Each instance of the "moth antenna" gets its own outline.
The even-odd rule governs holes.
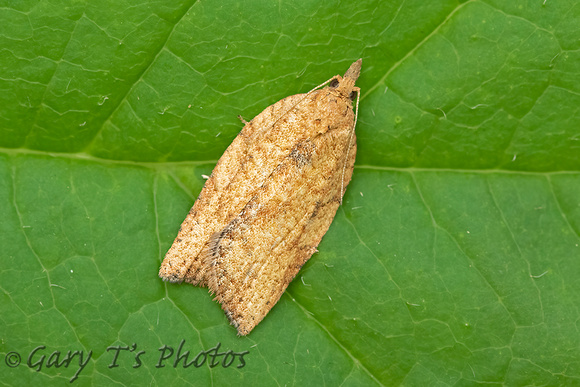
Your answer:
[[[272,123],[272,125],[266,128],[265,128],[261,131],[260,132],[270,129],[272,127],[281,119],[298,105],[304,100],[313,92],[322,87],[323,87],[334,79],[337,76],[334,76],[323,83],[315,87],[308,92],[297,102],[280,115],[278,119]]]
[[[302,98],[286,111],[280,116],[280,118],[272,125],[273,127],[275,123],[285,115],[292,110],[299,104],[304,100],[313,92],[322,87],[323,87],[334,79],[336,76],[331,78],[323,83],[315,87],[305,94],[303,98]]]
[[[333,76],[335,77],[332,77],[326,81],[319,85],[314,88],[307,93],[305,94],[308,95],[314,91],[324,86],[334,79],[337,76]]]
[[[357,101],[355,111],[355,117],[353,126],[349,140],[349,143],[347,149],[345,160],[343,166],[341,180],[341,191],[340,204],[342,205],[343,196],[345,192],[344,185],[344,177],[348,160],[348,158],[350,151],[358,117],[358,113],[360,97],[360,88],[355,88],[357,95]]]

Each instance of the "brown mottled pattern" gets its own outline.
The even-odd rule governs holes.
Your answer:
[[[163,261],[159,274],[161,278],[173,282],[185,281],[197,285],[209,287],[240,335],[246,335],[260,322],[277,301],[302,266],[316,250],[321,239],[328,229],[342,200],[343,191],[351,178],[356,152],[356,142],[354,132],[355,116],[350,95],[353,91],[358,95],[359,89],[354,86],[362,65],[360,59],[350,67],[344,77],[335,76],[325,88],[288,97],[270,106],[248,123],[222,156],[180,229],[178,235]]]

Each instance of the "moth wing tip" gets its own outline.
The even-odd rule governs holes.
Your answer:
[[[159,271],[158,276],[165,282],[175,283],[179,283],[184,282],[186,276],[179,271],[173,268],[162,265]]]
[[[246,327],[246,324],[240,323],[236,321],[236,323],[232,322],[232,325],[236,328],[238,337],[239,336],[245,336],[249,334],[252,330],[255,327]]]

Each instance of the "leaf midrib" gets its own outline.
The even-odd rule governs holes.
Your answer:
[[[188,166],[197,167],[217,164],[218,160],[214,159],[205,160],[169,161],[158,162],[152,161],[148,162],[127,160],[118,160],[101,158],[82,152],[72,153],[50,152],[33,150],[21,148],[14,149],[0,147],[0,153],[10,157],[27,156],[47,157],[80,161],[88,161],[103,165],[109,165],[130,166],[148,169],[159,169],[183,166]],[[430,172],[453,173],[488,174],[522,175],[535,176],[548,176],[572,174],[580,173],[580,170],[562,170],[532,171],[501,169],[475,169],[427,167],[396,167],[373,165],[361,165],[355,164],[355,169],[360,170],[372,170],[390,172],[402,172],[413,173]]]

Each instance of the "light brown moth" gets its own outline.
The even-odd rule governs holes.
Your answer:
[[[232,325],[236,327],[239,335],[246,335],[258,324],[276,303],[300,269],[317,249],[319,243],[331,224],[352,174],[356,153],[355,127],[358,110],[353,111],[353,101],[360,99],[360,89],[354,85],[360,73],[362,60],[360,59],[351,65],[343,77],[337,75],[308,93],[290,96],[275,103],[247,123],[220,159],[181,226],[178,234],[162,263],[159,274],[162,279],[172,282],[186,282],[200,286],[207,286],[221,304]]]

